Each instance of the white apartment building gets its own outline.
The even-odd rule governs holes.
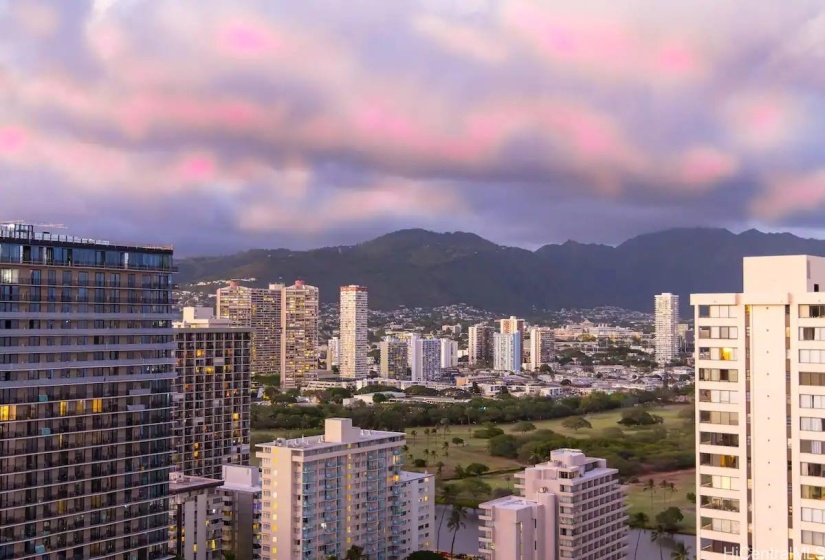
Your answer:
[[[518,333],[519,337],[519,347],[523,357],[523,353],[525,349],[524,339],[525,323],[524,319],[517,318],[516,316],[512,316],[509,318],[499,320],[499,332],[503,334],[509,334]]]
[[[664,293],[655,296],[655,356],[658,363],[666,364],[679,354],[679,336],[678,332],[679,316],[679,296],[669,293]]]
[[[825,550],[825,383],[825,292],[825,258],[807,256],[745,257],[743,293],[691,295],[691,304],[695,306],[697,405],[697,547],[700,560],[728,560],[732,558],[791,558],[820,558]]]
[[[170,476],[169,490],[170,498],[170,527],[169,532],[170,550],[178,560],[221,560],[223,556],[221,548],[222,516],[222,496],[217,492],[223,481],[206,478],[185,476],[174,471]]]
[[[399,507],[406,512],[403,528],[400,532],[400,543],[399,558],[405,558],[415,551],[422,550],[430,550],[434,548],[437,528],[435,524],[435,478],[432,474],[401,471],[401,480],[402,496]]]
[[[269,560],[317,559],[336,555],[341,559],[354,544],[361,547],[369,558],[379,560],[401,557],[403,533],[409,534],[407,511],[400,507],[404,493],[401,466],[403,462],[404,433],[364,430],[352,426],[351,419],[326,419],[324,435],[290,440],[278,440],[258,446],[262,470],[263,503],[262,524],[262,559]]]
[[[411,370],[411,381],[419,383],[433,380],[439,376],[441,363],[441,349],[442,347],[440,339],[422,339],[416,337],[412,343]]]
[[[339,366],[340,360],[340,341],[339,337],[333,337],[328,340],[327,347],[327,369],[332,370],[333,366]]]
[[[235,560],[261,560],[261,534],[262,488],[259,467],[227,465],[223,468],[223,485],[219,489],[222,499],[223,510],[222,547],[223,551],[234,555]]]
[[[516,372],[521,371],[522,362],[521,339],[521,333],[517,332],[507,334],[501,333],[494,333],[493,339],[494,353],[494,362],[493,366],[496,371],[503,371]]]
[[[340,325],[339,368],[341,377],[357,379],[367,377],[369,373],[367,358],[368,352],[368,293],[366,287],[354,285],[340,287]]]
[[[482,503],[479,552],[484,560],[625,560],[627,556],[627,534],[624,495],[618,480],[618,470],[607,467],[605,459],[588,458],[580,450],[570,449],[552,450],[550,461],[530,467],[515,476],[521,481],[515,485],[521,490],[521,496],[509,496]]]
[[[530,371],[537,371],[542,365],[551,363],[554,359],[554,351],[555,337],[554,330],[550,328],[541,328],[537,327],[530,330],[529,349],[530,347],[529,358],[529,365]]]
[[[447,338],[440,340],[441,347],[440,348],[440,365],[441,369],[453,368],[458,366],[458,342]]]

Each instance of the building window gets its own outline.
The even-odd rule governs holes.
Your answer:
[[[806,341],[820,341],[825,340],[825,327],[799,327],[799,340]]]
[[[727,382],[738,382],[738,370],[732,369],[699,368],[699,379],[702,381]]]
[[[707,347],[699,347],[699,359],[707,360],[730,361],[736,360],[736,349],[727,347],[715,347],[711,348]]]
[[[813,409],[825,409],[825,396],[813,395],[806,395],[802,394],[804,395],[800,395],[800,408]]]
[[[709,411],[702,410],[700,413],[700,423],[706,423],[720,425],[727,425],[738,426],[738,412],[731,412]]]
[[[825,499],[825,493],[823,487],[818,486],[806,485],[801,485],[801,497],[804,499],[822,500]]]
[[[802,539],[802,543],[816,546],[820,547],[825,546],[825,533],[803,530],[801,533]]]
[[[825,386],[825,373],[815,372],[799,372],[799,384],[805,386]]]
[[[737,316],[736,310],[737,310],[736,306],[720,305],[699,305],[699,318],[736,318]]]
[[[705,466],[709,466],[723,468],[738,468],[738,457],[733,455],[725,455],[705,453],[700,453],[700,465]]]
[[[799,363],[808,363],[821,364],[825,363],[825,350],[808,350],[804,349],[799,351]]]
[[[825,524],[825,510],[815,509],[816,508],[801,507],[801,515],[802,521],[823,524]]]
[[[808,476],[823,477],[825,474],[825,465],[820,464],[816,463],[801,462],[801,474],[804,476]]]
[[[701,517],[701,526],[703,529],[726,533],[738,534],[740,530],[740,526],[739,522],[730,520]]]
[[[699,339],[736,339],[738,336],[738,328],[725,326],[720,327],[716,326],[699,326]]]
[[[825,318],[825,305],[799,305],[799,318]]]
[[[700,432],[700,444],[712,445],[716,446],[739,447],[739,436],[736,434],[730,434],[711,432]]]
[[[700,486],[705,487],[728,490],[739,490],[739,479],[735,477],[702,474],[700,477]]]
[[[733,512],[740,512],[740,505],[739,500],[733,499],[721,498],[703,495],[701,498],[700,505],[702,508]]]
[[[701,389],[699,392],[699,398],[700,402],[713,403],[734,404],[738,403],[738,391],[717,390]]]
[[[825,442],[817,440],[800,440],[800,452],[804,453],[817,454],[825,454],[825,447],[823,444]]]
[[[821,418],[805,417],[800,417],[800,429],[803,431],[809,431],[820,432],[825,431],[822,426],[825,425],[825,419]]]

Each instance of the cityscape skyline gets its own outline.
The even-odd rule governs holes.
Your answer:
[[[86,225],[91,236],[158,241],[174,239],[180,255],[222,252],[263,245],[303,247],[352,243],[388,230],[411,226],[476,231],[501,243],[524,247],[566,238],[608,242],[673,225],[759,226],[821,233],[823,165],[818,132],[823,125],[822,5],[801,0],[776,11],[768,1],[751,3],[745,19],[734,2],[670,2],[666,9],[650,11],[644,2],[618,3],[592,0],[575,5],[521,0],[460,2],[364,1],[356,9],[310,0],[279,9],[255,0],[185,0],[168,5],[137,0],[33,1],[0,2],[0,107],[6,117],[0,127],[0,171],[4,178],[4,218]],[[34,204],[31,189],[42,194]]]

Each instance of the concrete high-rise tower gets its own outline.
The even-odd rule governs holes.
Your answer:
[[[538,371],[542,365],[551,363],[554,358],[554,350],[555,338],[553,329],[549,328],[534,328],[530,330],[530,338],[529,345],[530,351],[529,362],[531,371]]]
[[[468,329],[468,357],[470,365],[491,365],[493,358],[493,340],[494,328],[488,325],[480,324],[472,326]]]
[[[175,343],[172,325],[171,274],[174,270],[172,249],[120,244],[37,231],[33,225],[0,224],[0,405],[0,558],[20,560],[67,558],[169,558],[169,501],[173,443],[172,384],[175,377]]]
[[[669,293],[665,293],[655,296],[655,357],[658,363],[665,365],[678,355],[679,343],[678,325],[679,321],[679,296]]]
[[[253,288],[242,286],[233,281],[230,285],[217,291],[216,314],[219,318],[230,320],[233,326],[252,328],[251,363],[251,370],[253,374],[269,375],[281,372],[282,296],[283,284],[270,284],[268,288]]]
[[[742,293],[691,295],[691,304],[695,306],[696,346],[697,551],[699,560],[784,557],[817,558],[825,545],[825,407],[825,292],[825,258],[807,256],[745,257]]]
[[[521,336],[519,332],[506,333],[494,333],[494,369],[500,371],[517,372],[521,371],[522,363]]]
[[[367,377],[369,372],[367,360],[368,348],[368,293],[366,287],[354,285],[340,287],[340,363],[339,367],[341,377],[358,379]]]
[[[317,355],[319,327],[319,291],[317,287],[307,285],[300,280],[282,289],[281,348],[281,383],[283,388],[292,388],[305,383],[305,379],[310,371],[317,369],[318,365]]]

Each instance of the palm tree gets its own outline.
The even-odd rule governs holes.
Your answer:
[[[682,542],[677,542],[675,549],[671,553],[671,560],[690,560],[690,549]]]
[[[443,467],[446,465],[442,462],[440,461],[436,464],[437,470],[436,475],[439,476],[441,476],[443,471]]]
[[[670,482],[664,479],[660,481],[659,486],[662,490],[663,498],[663,502],[665,502],[666,504],[667,498],[667,491],[670,487]]]
[[[414,429],[410,431],[410,435],[413,440],[414,443],[417,435],[417,431]]]
[[[660,525],[658,525],[651,530],[651,542],[658,544],[659,548],[660,556],[660,560],[663,560],[662,544],[667,534],[663,527]]]
[[[467,513],[464,507],[459,505],[453,505],[447,525],[448,529],[453,531],[453,536],[451,545],[450,556],[454,556],[454,545],[458,530],[466,527],[465,521]]]
[[[642,533],[646,531],[647,525],[649,521],[649,516],[643,512],[637,512],[630,518],[629,523],[630,527],[637,530],[637,541],[634,552],[634,560],[636,559],[638,553],[638,549]]]
[[[442,418],[440,422],[440,424],[443,430],[445,437],[447,432],[449,428],[449,420],[446,418]]]
[[[644,486],[643,491],[648,491],[650,492],[651,500],[651,506],[653,503],[653,499],[655,492],[655,483],[653,479],[648,479]]]
[[[437,537],[436,550],[439,550],[440,533],[442,525],[444,521],[445,514],[447,509],[446,505],[450,504],[454,498],[458,495],[458,491],[456,487],[452,485],[446,484],[441,489],[441,498],[444,503],[443,505],[441,517],[438,528]]]
[[[429,439],[431,431],[429,428],[425,428],[424,430],[424,434],[427,442],[428,445],[429,443]]]
[[[447,457],[448,455],[449,442],[445,441],[444,441],[442,445],[442,447],[444,451],[444,456]]]
[[[362,547],[356,545],[352,545],[347,551],[344,560],[365,560],[365,558]]]

